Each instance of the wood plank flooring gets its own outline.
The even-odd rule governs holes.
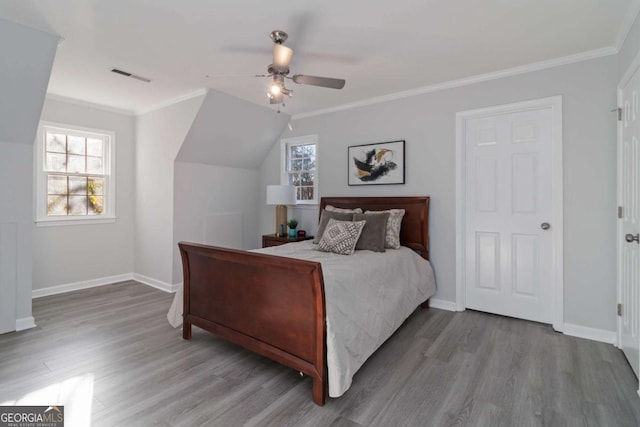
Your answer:
[[[336,427],[391,426],[640,426],[640,404],[637,381],[620,351],[611,345],[569,337],[552,331],[550,326],[471,311],[455,313],[434,309],[417,309],[394,336],[374,354],[355,377],[351,389],[339,399],[329,399],[324,407],[315,406],[311,399],[311,381],[296,372],[223,341],[195,327],[192,341],[182,341],[180,329],[171,328],[165,316],[173,296],[132,281],[117,284],[34,300],[35,329],[0,336],[0,404],[65,404],[68,426],[332,426]]]

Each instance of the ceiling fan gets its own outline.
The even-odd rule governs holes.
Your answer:
[[[275,30],[269,35],[274,43],[273,56],[273,63],[269,65],[267,69],[268,74],[263,77],[272,77],[273,81],[267,93],[271,105],[283,103],[284,96],[292,96],[293,90],[287,89],[285,85],[285,79],[291,80],[297,84],[316,86],[335,89],[342,89],[347,81],[340,79],[297,74],[289,76],[290,71],[289,67],[293,54],[293,49],[282,45],[288,39],[288,34],[280,30]]]

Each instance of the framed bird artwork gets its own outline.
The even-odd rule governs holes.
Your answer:
[[[405,141],[403,140],[389,142],[352,146],[348,147],[349,166],[348,169],[348,186],[367,185],[378,185],[401,184],[405,184]]]

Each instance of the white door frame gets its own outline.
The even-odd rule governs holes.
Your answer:
[[[563,165],[562,161],[563,147],[562,114],[562,96],[556,96],[460,112],[456,113],[456,309],[463,312],[466,307],[465,291],[466,287],[465,266],[465,240],[466,225],[464,220],[466,211],[465,200],[466,190],[465,186],[466,172],[464,167],[466,158],[465,137],[466,121],[476,118],[546,108],[551,108],[552,124],[551,136],[552,140],[552,180],[553,184],[552,199],[553,205],[551,223],[554,229],[552,240],[552,270],[551,274],[553,293],[553,328],[561,333],[564,329],[563,252]]]
[[[617,86],[617,105],[623,108],[623,90],[634,75],[636,71],[640,73],[640,53],[638,53],[633,61],[624,74]],[[620,221],[617,221],[616,232],[617,232],[616,245],[617,250],[616,268],[616,303],[622,303],[622,292],[620,279],[621,275],[619,262],[620,240],[622,236]],[[622,121],[618,120],[617,125],[617,172],[616,195],[616,203],[620,202],[621,172],[619,167],[620,159],[620,148],[622,144]],[[617,331],[615,344],[617,348],[622,348],[622,342],[621,338],[622,332],[622,317],[616,316]],[[640,396],[640,385],[638,392]]]

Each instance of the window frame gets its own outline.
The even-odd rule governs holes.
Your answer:
[[[34,219],[36,226],[54,226],[113,223],[116,219],[115,159],[116,135],[113,131],[85,127],[68,124],[45,121],[40,121],[35,144],[34,169],[34,180],[35,184]],[[101,215],[83,215],[47,216],[47,176],[48,172],[44,170],[46,151],[46,131],[56,131],[67,135],[106,137],[103,159],[104,165],[104,209]]]
[[[297,191],[296,194],[296,205],[318,205],[320,200],[319,193],[319,149],[318,136],[314,134],[315,135],[309,135],[297,137],[285,138],[281,139],[281,180],[281,185],[292,185],[289,180],[289,175],[288,160],[290,148],[294,146],[315,144],[315,158],[314,179],[313,191],[314,193],[314,198],[310,200],[297,200]]]

